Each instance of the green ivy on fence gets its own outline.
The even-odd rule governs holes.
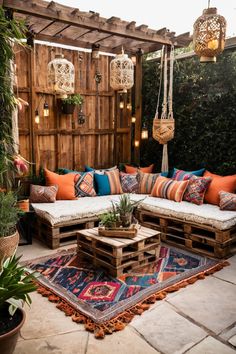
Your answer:
[[[169,160],[169,165],[170,169],[174,167],[189,170],[205,167],[212,172],[223,175],[236,173],[236,51],[225,50],[225,52],[217,58],[217,63],[200,64],[198,57],[193,57],[176,61],[174,67],[174,79],[173,102],[174,117],[176,122],[174,139],[168,144]],[[155,114],[158,90],[159,86],[160,63],[156,61],[145,61],[143,71],[143,119],[148,125],[151,137],[152,123]],[[160,171],[162,155],[162,145],[150,137],[148,141],[149,142],[141,145],[141,165],[146,165],[155,162]]]

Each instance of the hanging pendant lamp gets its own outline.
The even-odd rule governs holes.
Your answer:
[[[132,88],[132,87],[134,83],[134,67],[133,63],[131,59],[129,59],[127,54],[124,54],[124,51],[122,47],[122,53],[117,55],[111,62],[110,65],[110,86],[115,90],[120,91],[125,93],[128,89]]]
[[[208,0],[208,8],[204,10],[202,15],[195,21],[194,26],[193,38],[194,50],[196,54],[200,57],[200,62],[216,62],[216,56],[221,53],[224,49],[226,33],[226,21],[224,17],[217,14],[217,8],[209,8],[210,2]]]
[[[74,93],[74,66],[71,62],[64,58],[65,57],[61,54],[56,54],[55,59],[52,60],[48,65],[48,83],[54,93],[57,94],[61,95],[61,96]]]

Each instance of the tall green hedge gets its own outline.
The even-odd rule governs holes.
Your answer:
[[[176,61],[174,65],[174,81],[173,102],[174,116],[176,124],[175,129],[175,138],[168,144],[169,160],[169,165],[170,169],[174,167],[189,170],[205,167],[212,172],[223,175],[236,173],[236,51],[226,50],[217,59],[217,63],[200,64],[198,57],[193,57],[186,59]],[[145,61],[143,71],[143,119],[148,125],[151,137],[152,123],[155,114],[157,95],[159,86],[160,62],[155,62]],[[155,162],[160,170],[162,155],[162,146],[156,141],[151,138],[146,142],[141,145],[141,164],[143,165]]]

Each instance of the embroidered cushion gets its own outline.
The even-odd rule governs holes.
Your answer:
[[[137,172],[136,174],[129,174],[122,172],[120,172],[120,176],[121,186],[124,193],[138,193],[139,187],[138,176]]]
[[[94,173],[92,172],[88,172],[84,173],[76,174],[75,179],[75,193],[77,197],[94,196],[96,196],[96,193],[94,189]]]
[[[203,178],[205,177],[197,177],[194,175],[189,179],[189,183],[184,194],[183,199],[184,200],[198,205],[202,205],[204,200],[204,196],[207,189],[212,179],[209,177]]]
[[[227,210],[236,211],[236,194],[232,193],[229,193],[224,191],[220,191],[219,194],[220,201],[219,204],[221,210]]]
[[[71,174],[59,175],[47,169],[44,169],[44,172],[47,186],[57,185],[58,187],[58,191],[56,197],[57,200],[72,200],[76,199],[75,193],[74,182],[75,175]]]
[[[219,205],[220,200],[219,193],[219,192],[223,190],[223,191],[231,193],[234,193],[236,189],[236,173],[235,175],[227,176],[222,176],[214,174],[208,171],[205,171],[204,176],[205,177],[211,177],[212,181],[208,189],[205,194],[205,202],[211,204]]]
[[[154,165],[155,164],[152,164],[146,167],[134,167],[129,165],[125,165],[125,172],[129,174],[134,174],[138,172],[139,171],[141,171],[145,173],[152,173]]]
[[[151,193],[151,196],[156,197],[172,200],[176,201],[177,202],[181,202],[183,198],[184,193],[187,187],[189,182],[188,180],[184,181],[177,181],[164,177],[160,176],[157,178]]]
[[[173,174],[172,178],[179,181],[186,180],[190,179],[192,175],[199,176],[203,176],[203,174],[205,170],[205,168],[199,170],[193,171],[187,171],[181,170],[174,168]]]
[[[30,195],[29,199],[30,203],[52,203],[56,201],[56,197],[58,189],[58,187],[57,185],[47,186],[35,185],[31,185],[30,188]]]
[[[110,188],[110,194],[119,194],[123,193],[122,188],[120,182],[119,174],[119,170],[117,169],[113,169],[115,170],[105,171],[105,175],[108,177]]]
[[[160,175],[160,173],[154,174],[148,173],[144,173],[140,171],[138,173],[139,189],[139,193],[142,194],[151,194],[152,189],[156,181],[156,180]]]

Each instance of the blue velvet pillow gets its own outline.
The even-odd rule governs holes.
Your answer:
[[[82,174],[85,172],[77,171],[65,168],[58,168],[59,175],[60,174],[64,174],[73,173],[78,174]],[[94,171],[92,170],[88,172]]]
[[[95,173],[94,176],[95,184],[95,188],[98,196],[106,195],[110,195],[111,193],[110,185],[109,180],[107,175],[103,174],[99,174]]]
[[[87,172],[91,172],[95,170],[89,166],[85,165],[85,171]]]

